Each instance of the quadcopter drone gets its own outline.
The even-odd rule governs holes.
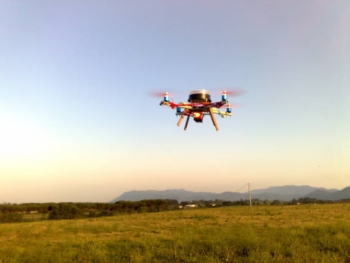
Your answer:
[[[187,116],[185,125],[184,130],[186,130],[188,126],[189,118],[193,117],[194,121],[198,123],[203,122],[204,115],[210,115],[212,122],[218,132],[219,128],[215,117],[215,113],[219,115],[223,118],[227,116],[232,116],[232,108],[227,99],[227,94],[235,94],[235,92],[227,91],[223,91],[221,97],[221,101],[217,102],[211,102],[210,92],[207,90],[194,90],[189,93],[188,103],[186,102],[176,103],[169,101],[169,93],[167,92],[163,93],[163,99],[160,103],[161,106],[167,106],[172,109],[176,109],[176,116],[180,116],[177,126],[180,126],[185,116]],[[218,109],[222,107],[226,107],[226,111],[221,111]]]

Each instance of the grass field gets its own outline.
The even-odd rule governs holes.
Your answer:
[[[0,224],[0,263],[21,262],[99,262],[240,262],[281,262],[350,263],[350,204],[328,204],[325,205],[275,206],[229,207],[187,210],[115,216],[111,217],[75,220],[47,221],[5,224]]]

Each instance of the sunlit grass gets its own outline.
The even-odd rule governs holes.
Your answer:
[[[74,220],[48,221],[6,224],[0,224],[0,262],[155,262],[318,262],[350,262],[350,204],[323,205],[234,207],[172,211],[166,212],[125,215],[111,217]]]

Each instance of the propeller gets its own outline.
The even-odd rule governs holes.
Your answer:
[[[170,93],[166,91],[161,92],[157,91],[151,91],[153,92],[148,92],[148,95],[152,97],[158,98],[162,98],[166,95],[171,96],[169,97],[174,97],[174,94]]]
[[[212,93],[223,95],[221,94],[226,94],[229,96],[239,96],[243,94],[245,92],[241,89],[231,88],[225,88],[221,89],[217,89]],[[165,93],[168,92],[168,96],[171,97],[176,97],[176,95],[172,92],[169,93],[168,91],[151,91],[147,93],[149,96],[159,98],[164,97]]]
[[[239,96],[243,94],[245,92],[242,89],[228,88],[224,89],[223,89],[220,91],[215,92],[218,94],[226,94],[230,96]]]

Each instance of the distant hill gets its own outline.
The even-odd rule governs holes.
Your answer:
[[[321,188],[304,185],[303,186],[288,185],[284,186],[276,186],[263,189],[253,190],[251,191],[252,197],[261,200],[274,200],[289,201],[293,199],[298,199],[303,197],[307,197],[328,200],[337,200],[350,198],[350,187],[345,188],[342,190]],[[174,199],[180,202],[184,201],[203,200],[217,200],[215,199],[230,201],[237,201],[243,199],[248,199],[248,193],[226,192],[221,193],[203,192],[194,192],[181,189],[170,189],[166,190],[158,190],[135,191],[135,190],[126,192],[111,201],[111,202],[115,202],[123,200],[126,201],[138,201],[146,199]]]
[[[316,190],[306,195],[305,197],[307,197],[325,200],[333,200],[350,199],[350,186],[339,191],[333,192],[328,192],[324,190],[318,189],[320,190]]]
[[[295,185],[287,185],[283,186],[275,186],[264,189],[252,190],[251,192],[255,194],[269,193],[274,194],[296,195],[304,196],[316,190],[322,190],[328,192],[335,192],[339,190],[335,189],[330,189],[315,187],[310,186],[306,185],[297,186]]]
[[[129,201],[138,201],[146,199],[174,199],[179,201],[179,202],[183,201],[202,200],[200,199],[211,200],[215,200],[217,195],[216,193],[204,192],[194,192],[188,191],[181,189],[173,189],[169,190],[162,190],[156,191],[158,190],[135,191],[136,190],[126,192],[119,196],[110,202],[122,201],[120,200]]]

